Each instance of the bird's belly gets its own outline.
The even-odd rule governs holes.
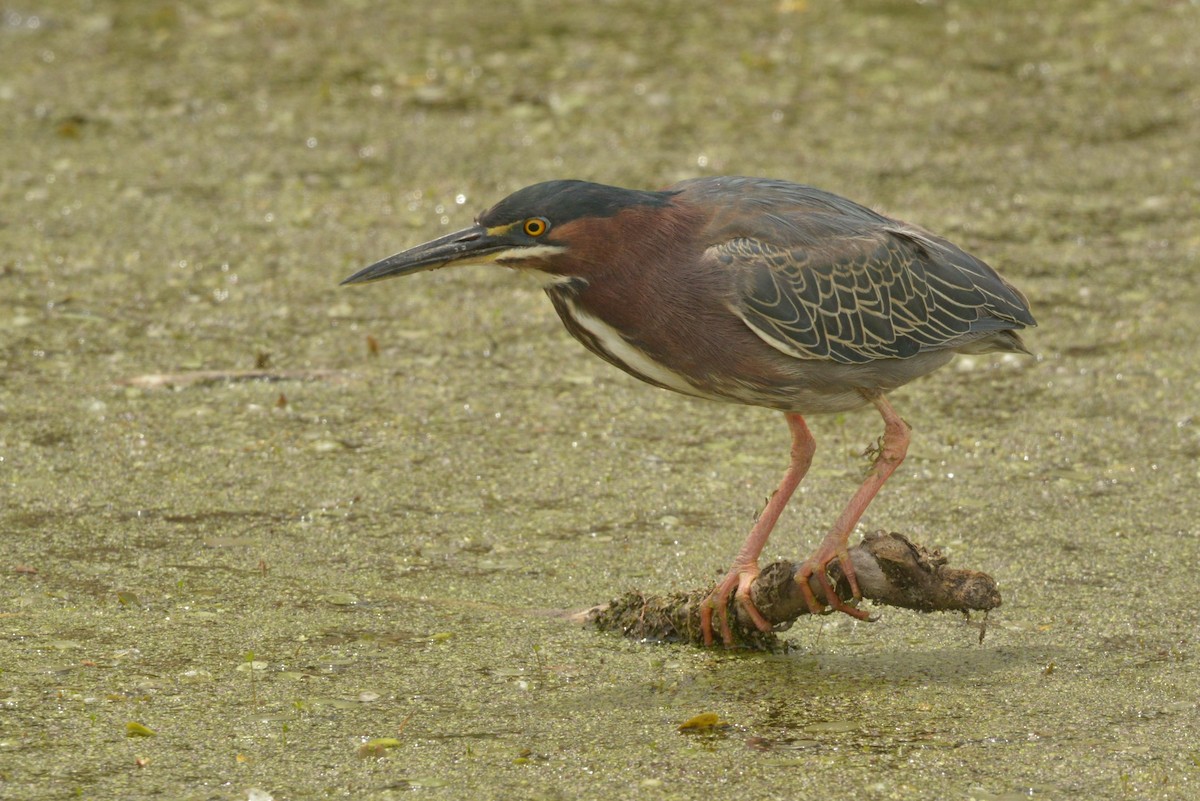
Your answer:
[[[788,359],[781,363],[777,375],[759,389],[774,401],[760,404],[785,411],[807,414],[844,412],[867,405],[869,393],[891,391],[948,363],[955,353],[947,350],[924,351],[908,358],[879,359],[859,364],[846,364],[825,360]]]
[[[695,397],[759,406],[799,414],[837,413],[857,409],[869,403],[866,393],[891,390],[940,367],[953,357],[952,351],[928,351],[906,359],[880,359],[860,364],[845,364],[823,359],[796,359],[765,344],[748,329],[720,330],[715,325],[696,339],[694,353],[709,353],[711,364],[703,358],[676,365],[654,355],[653,346],[641,347],[622,335],[620,330],[583,307],[568,293],[548,292],[567,330],[589,350],[620,369],[652,385]]]

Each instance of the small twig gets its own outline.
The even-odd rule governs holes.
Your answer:
[[[983,572],[947,567],[947,559],[939,552],[912,542],[901,534],[878,531],[868,535],[849,551],[863,597],[877,603],[925,612],[987,610],[999,607],[1002,601],[994,580]],[[702,643],[699,621],[700,608],[712,589],[706,589],[655,597],[634,592],[582,614],[582,618],[602,630],[620,631],[632,639]],[[784,561],[766,566],[751,588],[751,601],[778,632],[809,611],[795,577],[800,565]],[[737,646],[769,650],[778,646],[774,633],[760,633],[731,598],[729,619]],[[830,566],[829,575],[841,600],[850,601],[851,591],[837,561]],[[826,597],[814,577],[809,583],[818,600]]]
[[[303,370],[285,370],[256,369],[252,370],[200,370],[171,373],[155,373],[139,375],[121,379],[118,384],[144,389],[182,388],[196,386],[243,381],[261,381],[268,382],[285,381],[344,380],[345,375],[343,371],[323,369]]]

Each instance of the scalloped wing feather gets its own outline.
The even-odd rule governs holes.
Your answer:
[[[901,224],[862,225],[860,231],[848,232],[844,220],[828,221],[810,211],[804,218],[773,227],[774,240],[790,228],[798,230],[795,243],[740,236],[711,247],[707,255],[738,275],[736,312],[765,342],[794,357],[856,364],[878,359],[911,357],[922,351],[970,346],[986,351],[980,340],[1034,324],[1023,297],[988,266],[945,241]],[[990,343],[996,349],[1021,350],[1020,337],[1010,334]]]

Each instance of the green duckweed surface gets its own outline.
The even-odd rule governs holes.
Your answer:
[[[1186,2],[1016,2],[522,3],[30,2],[0,12],[0,798],[240,799],[403,798],[642,799],[1175,799],[1200,797],[1197,567],[1200,563],[1200,321],[1200,6]],[[1026,338],[1036,358],[963,358],[892,397],[915,431],[910,457],[864,518],[864,527],[897,529],[999,579],[1004,598],[983,641],[957,617],[887,610],[875,625],[833,616],[795,626],[787,653],[764,656],[635,643],[576,627],[557,616],[633,589],[689,589],[723,571],[787,460],[787,431],[777,413],[690,400],[646,387],[592,357],[571,340],[530,281],[495,267],[465,267],[362,288],[336,283],[368,262],[462,225],[516,187],[559,176],[650,188],[709,173],[767,175],[817,184],[940,232],[992,263],[1027,293],[1041,325]],[[873,411],[813,419],[818,459],[764,556],[803,557],[851,494],[881,427]],[[708,712],[726,725],[680,732],[679,724]]]

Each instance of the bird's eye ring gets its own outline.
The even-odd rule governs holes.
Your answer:
[[[544,218],[538,217],[534,217],[526,220],[523,225],[523,230],[525,234],[531,237],[539,237],[545,234],[549,228],[549,222]]]

